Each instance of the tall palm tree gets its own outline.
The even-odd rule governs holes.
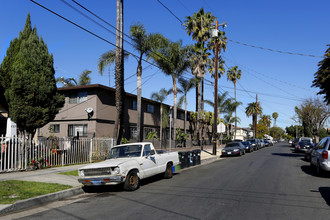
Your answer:
[[[177,78],[181,76],[184,71],[189,67],[188,54],[188,47],[182,47],[182,41],[176,42],[172,42],[165,38],[162,38],[163,44],[162,48],[157,48],[154,52],[150,54],[150,56],[163,72],[167,75],[172,76],[173,88],[174,103],[173,107],[174,113],[173,126],[173,130],[176,131],[176,127],[177,109],[177,92],[178,94],[177,85]],[[176,140],[176,134],[174,131],[173,139]]]
[[[144,55],[150,55],[148,54],[152,52],[152,49],[156,47],[158,36],[158,34],[148,34],[146,30],[142,24],[138,23],[133,25],[130,28],[130,34],[132,41],[132,42],[134,49],[138,51],[138,58],[136,58],[138,63],[137,70],[137,125],[137,139],[138,141],[142,141],[143,133],[143,128],[141,131],[141,124],[142,126],[141,117],[142,112],[141,108],[142,86],[141,82],[142,70],[142,60]]]
[[[168,96],[169,92],[169,91],[164,88],[163,88],[158,92],[156,92],[152,93],[151,98],[152,99],[161,103],[160,108],[160,137],[160,148],[162,148],[162,140],[163,120],[163,103],[167,96]]]
[[[273,116],[275,123],[274,121],[274,126],[273,127],[277,126],[276,125],[276,121],[279,115],[277,112],[275,112],[272,114],[272,118]],[[275,140],[274,131],[275,129],[273,129],[273,137]]]
[[[231,98],[227,98],[228,94],[227,90],[226,92],[222,93],[218,93],[218,102],[217,100],[218,106],[218,112],[219,116],[221,114],[227,113],[229,108],[228,107],[232,101]],[[210,105],[210,106],[214,108],[214,102],[210,100],[205,100],[205,103]]]
[[[186,133],[186,129],[187,111],[187,95],[190,90],[195,87],[199,80],[195,78],[190,78],[189,80],[182,77],[181,76],[178,80],[180,88],[178,88],[182,91],[183,95],[180,99],[179,102],[180,104],[183,100],[185,104],[185,108],[184,125],[184,133]]]
[[[235,101],[237,100],[236,97],[236,87],[237,79],[238,81],[241,77],[241,70],[238,69],[238,66],[234,66],[234,67],[229,68],[227,72],[227,79],[233,82],[234,85]],[[237,117],[237,111],[235,108],[235,117]],[[236,129],[235,130],[234,137],[234,139],[236,139]],[[235,128],[238,127],[237,126],[237,122],[235,122]]]
[[[205,13],[204,9],[202,7],[198,12],[193,14],[193,16],[187,16],[184,25],[188,35],[192,37],[192,39],[197,41],[197,44],[195,46],[200,48],[201,54],[202,56],[206,56],[209,48],[205,45],[211,36],[212,23],[215,21],[215,16],[214,16],[209,12]],[[202,78],[202,80],[201,85],[202,83],[201,96],[201,110],[205,109],[204,108],[203,81],[203,77],[205,74],[205,68],[202,68],[201,76],[198,77]],[[205,66],[205,63],[201,64]]]
[[[256,103],[254,102],[251,103],[250,102],[246,108],[245,114],[249,117],[252,115],[252,123],[254,127],[254,129],[257,124],[257,114],[260,115],[262,114],[262,110],[263,110],[260,104],[260,102],[258,102],[257,111],[256,110]]]

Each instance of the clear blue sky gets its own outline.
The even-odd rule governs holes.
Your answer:
[[[318,89],[310,88],[321,57],[300,56],[268,51],[235,43],[236,41],[252,45],[281,51],[319,56],[323,56],[327,46],[330,42],[330,0],[252,0],[248,1],[240,0],[221,1],[217,0],[161,0],[181,21],[203,7],[217,17],[220,23],[226,21],[228,26],[225,30],[229,40],[226,52],[222,53],[228,67],[237,65],[242,71],[242,77],[237,86],[237,99],[244,104],[236,111],[241,120],[240,127],[247,127],[253,119],[246,117],[244,112],[247,104],[255,101],[256,92],[265,114],[280,113],[276,124],[283,128],[294,123],[291,118],[294,114],[294,107],[306,98],[315,97]],[[28,0],[16,0],[6,1],[2,0],[0,10],[1,29],[0,40],[0,61],[1,63],[11,40],[18,36],[19,31],[23,30],[27,14],[31,14],[32,25],[36,26],[38,33],[48,45],[49,52],[54,55],[54,65],[56,72],[56,77],[64,76],[77,78],[84,69],[92,70],[92,82],[114,87],[114,67],[108,68],[102,77],[97,73],[97,63],[101,54],[115,47],[89,34],[47,11]],[[172,15],[156,0],[129,0],[124,2],[124,33],[129,34],[130,25],[140,21],[150,33],[161,33],[173,41],[182,40],[184,45],[194,43],[185,31],[178,19]],[[115,36],[84,17],[65,4],[60,0],[35,0],[39,3],[106,39],[111,42],[115,43]],[[148,63],[143,63],[143,67],[148,67],[143,71],[142,80],[142,96],[150,98],[151,93],[164,88],[172,88],[171,78],[165,75],[155,67],[149,67]],[[76,0],[80,3],[113,25],[116,26],[116,0]],[[234,98],[233,84],[224,76],[219,81],[220,92],[227,91]],[[125,64],[125,78],[135,74],[137,62],[131,57]],[[136,74],[125,82],[125,91],[136,94]],[[195,110],[194,90],[188,96],[188,110]],[[213,87],[206,85],[205,90],[205,99],[213,99]],[[124,43],[124,48],[131,52],[136,53],[128,43]],[[169,96],[166,101],[167,105],[173,103],[173,97]],[[114,29],[99,21],[110,30],[115,33]],[[205,110],[214,111],[211,107],[205,105]],[[65,1],[79,9],[71,0]],[[207,79],[212,80],[208,74]]]

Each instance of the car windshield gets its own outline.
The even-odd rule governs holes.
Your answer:
[[[238,147],[239,145],[239,143],[228,143],[225,147],[225,148],[232,147]]]
[[[127,157],[140,157],[141,155],[142,145],[125,145],[121,146],[115,147],[111,149],[107,158],[108,159],[120,158]]]
[[[301,142],[310,142],[311,144],[312,140],[311,138],[303,138],[302,137]]]
[[[257,142],[254,140],[248,140],[249,142],[253,143]]]
[[[250,142],[249,141],[245,141],[241,143],[245,145],[250,145]]]

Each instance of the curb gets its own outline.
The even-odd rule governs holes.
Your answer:
[[[0,211],[0,216],[8,214],[16,211],[25,209],[51,202],[60,200],[61,199],[73,196],[84,193],[82,187],[75,187],[77,188],[69,189],[53,193],[40,196],[27,199],[18,201],[11,205],[9,205]]]

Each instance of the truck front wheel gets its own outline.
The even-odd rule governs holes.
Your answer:
[[[172,164],[168,163],[166,167],[166,169],[164,174],[164,178],[168,179],[172,178],[173,175]]]
[[[133,170],[135,171],[130,171],[127,176],[124,184],[124,190],[130,191],[134,191],[138,189],[139,188],[140,180],[137,174],[137,171]]]

